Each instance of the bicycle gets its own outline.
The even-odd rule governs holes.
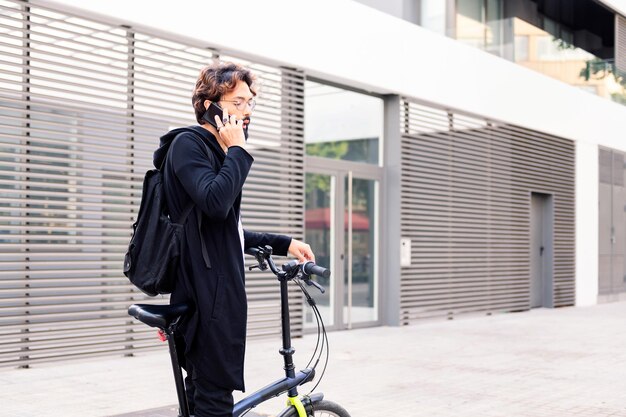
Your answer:
[[[268,267],[280,282],[282,347],[279,352],[284,358],[285,377],[275,381],[237,402],[233,409],[233,417],[240,417],[267,400],[281,395],[287,392],[288,406],[276,417],[350,417],[349,413],[341,406],[331,401],[325,400],[322,393],[312,393],[319,384],[327,366],[329,354],[326,330],[319,311],[313,299],[303,285],[314,286],[323,293],[325,289],[311,278],[311,274],[329,278],[330,271],[312,262],[301,264],[294,260],[284,263],[280,271],[272,258],[272,247],[265,246],[246,250],[246,254],[254,256],[258,264],[250,267],[250,270],[257,268],[265,272]],[[185,304],[166,305],[134,304],[128,308],[128,314],[151,327],[156,327],[168,342],[169,349],[179,405],[179,417],[190,417],[181,368],[179,364],[174,341],[177,326],[189,307]],[[291,336],[289,310],[288,281],[293,281],[300,288],[307,302],[311,307],[316,318],[317,326],[317,340],[315,349],[306,368],[297,372],[293,361],[294,349],[291,345]],[[326,353],[321,375],[313,389],[307,394],[300,397],[296,388],[315,379],[316,370],[324,353],[324,349]]]

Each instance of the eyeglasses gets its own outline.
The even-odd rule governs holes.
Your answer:
[[[222,102],[226,102],[233,103],[233,104],[237,110],[242,111],[244,110],[247,105],[250,109],[250,111],[254,110],[254,109],[256,105],[256,100],[253,98],[247,101],[237,100],[219,100]]]

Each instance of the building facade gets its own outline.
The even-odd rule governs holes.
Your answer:
[[[0,366],[28,366],[41,362],[98,355],[129,354],[159,346],[153,332],[126,316],[127,305],[148,299],[130,285],[122,274],[122,259],[139,202],[143,175],[150,166],[159,136],[171,128],[195,123],[189,97],[200,67],[214,60],[236,61],[252,68],[260,79],[260,93],[248,144],[256,162],[244,189],[243,216],[247,229],[289,234],[311,243],[319,262],[334,271],[318,301],[328,327],[335,330],[382,325],[410,325],[426,318],[592,304],[621,297],[625,289],[624,154],[623,57],[623,12],[618,5],[589,1],[405,1],[241,2],[243,13],[238,19],[215,19],[206,11],[213,3],[188,0],[173,9],[155,6],[153,2],[0,0]],[[280,317],[278,287],[271,274],[252,272],[247,277],[250,337],[277,336]],[[292,327],[298,335],[308,331],[312,318],[302,303],[295,303]]]

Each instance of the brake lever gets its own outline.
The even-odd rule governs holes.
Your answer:
[[[266,262],[265,262],[255,265],[249,266],[249,271],[251,271],[258,268],[259,270],[263,271],[267,270],[268,266]]]
[[[272,247],[267,245],[263,248],[259,247],[254,249],[253,253],[245,252],[250,255],[253,255],[258,264],[248,267],[250,271],[257,268],[262,271],[267,270],[268,266],[266,259],[271,256],[272,252]]]
[[[323,295],[325,292],[325,288],[315,281],[314,281],[309,278],[308,279],[304,279],[305,283],[309,286],[312,286],[316,287]]]

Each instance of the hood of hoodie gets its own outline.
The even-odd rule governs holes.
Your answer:
[[[224,153],[214,136],[210,132],[198,125],[174,129],[160,137],[160,145],[153,155],[153,163],[155,168],[159,169],[164,161],[170,146],[175,137],[184,132],[192,130],[204,139],[206,144],[218,155],[220,155]]]

